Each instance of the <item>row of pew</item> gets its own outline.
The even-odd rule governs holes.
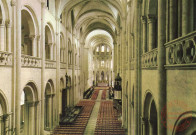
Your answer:
[[[82,112],[79,115],[73,124],[63,125],[58,126],[55,130],[54,129],[53,135],[83,135],[87,124],[89,119],[95,103],[95,101],[89,100],[87,101],[81,101],[76,105],[79,106],[83,106]]]
[[[95,131],[95,135],[125,135],[125,131],[121,126],[122,122],[118,120],[118,117],[119,115],[116,109],[113,108],[113,102],[111,101],[102,101],[101,104],[97,120]]]
[[[91,100],[96,100],[98,96],[99,92],[99,90],[94,90],[94,91],[91,97]]]
[[[102,100],[106,100],[106,94],[107,90],[103,90],[101,97]]]

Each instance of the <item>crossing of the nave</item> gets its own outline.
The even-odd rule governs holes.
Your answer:
[[[100,135],[196,135],[196,76],[196,0],[0,0],[0,135],[67,135],[69,134]]]

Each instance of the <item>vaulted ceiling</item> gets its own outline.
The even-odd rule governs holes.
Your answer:
[[[116,36],[122,26],[121,25],[121,20],[126,13],[126,6],[122,6],[126,4],[127,0],[58,0],[59,2],[59,9],[58,13],[61,14],[61,13],[65,13],[65,17],[68,18],[68,22],[66,23],[66,27],[70,28],[71,26],[71,29],[75,35],[77,35],[81,42],[88,46],[96,46],[97,44],[104,43],[111,46],[113,49],[113,42],[116,42]]]

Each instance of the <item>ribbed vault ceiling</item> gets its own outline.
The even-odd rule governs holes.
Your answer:
[[[85,43],[86,47],[93,47],[101,43],[107,44],[113,48],[113,44],[116,40],[116,35],[119,31],[121,26],[121,19],[123,15],[123,6],[122,2],[124,2],[127,0],[61,0],[59,8],[60,9],[59,13],[65,12],[67,18],[70,18],[71,13],[72,29],[75,34],[79,36],[80,42],[81,42]]]

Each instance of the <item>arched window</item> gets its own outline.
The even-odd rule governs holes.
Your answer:
[[[22,20],[21,33],[22,31],[21,36],[22,36],[21,41],[21,46],[22,44],[21,48],[21,50],[22,48],[21,53],[26,55],[35,56],[37,55],[37,51],[36,46],[37,48],[35,33],[35,26],[33,20],[31,16],[27,10],[22,10],[21,13]]]
[[[55,53],[56,47],[54,43],[53,42],[53,38],[52,29],[50,25],[46,25],[45,28],[45,58],[48,60],[55,60]]]
[[[49,11],[49,0],[47,0],[47,7]]]
[[[97,47],[96,50],[96,52],[99,52],[99,47]]]
[[[105,49],[104,45],[102,45],[101,50],[101,52],[104,52],[104,47]]]
[[[111,51],[110,50],[108,46],[107,48],[107,52]]]
[[[65,62],[65,52],[64,39],[63,35],[61,33],[60,40],[60,62]]]

